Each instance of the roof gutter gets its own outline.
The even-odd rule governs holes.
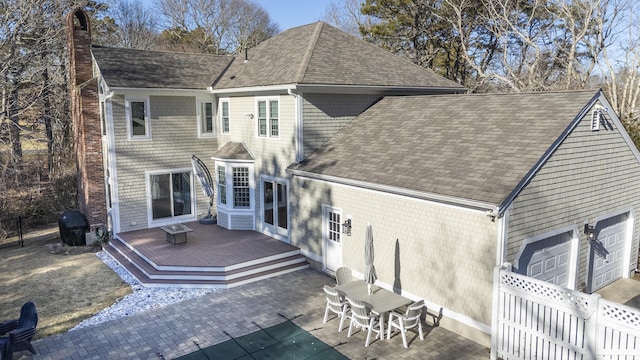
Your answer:
[[[460,87],[422,87],[400,86],[366,85],[342,85],[320,84],[298,84],[298,89],[305,92],[318,93],[327,93],[360,94],[387,94],[391,92],[407,94],[426,94],[424,93],[435,94],[467,93],[467,89]]]
[[[523,178],[509,195],[505,199],[500,205],[497,214],[498,217],[502,217],[504,213],[523,189],[532,179],[573,130],[586,115],[591,107],[597,102],[601,95],[601,91],[598,91],[586,105],[582,109],[558,138],[552,144],[534,166]]]
[[[291,89],[296,89],[297,85],[295,84],[282,84],[280,85],[257,86],[249,87],[236,88],[218,89],[214,89],[210,86],[207,90],[211,93],[216,94],[241,94],[245,93],[248,94],[257,92],[282,91],[287,91],[287,92]]]
[[[497,214],[498,206],[495,204],[450,196],[429,193],[392,186],[345,178],[338,177],[293,169],[287,169],[286,172],[292,175],[315,180],[336,183],[361,188],[415,198],[425,200],[468,208],[474,210],[483,211],[489,217],[493,219],[496,212]]]

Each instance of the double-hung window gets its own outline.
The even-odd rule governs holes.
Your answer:
[[[128,124],[129,139],[146,139],[150,138],[150,128],[148,106],[148,101],[145,99],[126,99],[126,109]]]
[[[199,111],[200,115],[200,135],[214,135],[214,108],[212,102],[200,102],[200,107]]]
[[[221,132],[224,134],[228,134],[230,130],[230,124],[229,101],[227,100],[221,100],[220,103]]]
[[[272,99],[260,99],[257,101],[258,127],[258,137],[266,137],[279,138],[279,102],[277,98]]]

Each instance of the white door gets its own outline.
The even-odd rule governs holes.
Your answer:
[[[283,239],[288,239],[288,233],[289,215],[287,183],[285,180],[270,180],[264,180],[262,184],[263,192],[262,200],[263,216],[263,227],[273,234],[281,235]]]
[[[323,265],[325,271],[334,272],[342,265],[342,241],[341,225],[342,221],[341,210],[323,204],[323,218],[322,223],[323,231]]]
[[[570,261],[571,257],[571,246],[572,232],[566,232],[560,234],[539,240],[526,245],[524,251],[520,254],[517,272],[522,274],[560,286],[567,287],[569,286]]]
[[[593,292],[613,282],[618,279],[622,278],[623,273],[624,255],[627,236],[627,226],[628,214],[624,214],[600,221],[595,226],[596,240],[590,243],[590,274],[589,291]]]

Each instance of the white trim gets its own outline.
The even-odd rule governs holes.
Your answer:
[[[115,148],[115,133],[113,117],[113,105],[111,97],[107,97],[105,100],[105,112],[106,116],[105,123],[107,130],[106,138],[107,148],[102,150],[107,152],[108,164],[109,165],[107,169],[109,178],[107,180],[111,186],[111,192],[112,200],[111,205],[112,233],[117,234],[120,230],[120,200],[118,187],[117,158]]]
[[[151,140],[151,127],[150,120],[151,118],[150,113],[149,96],[127,97],[125,95],[125,114],[127,129],[127,139],[131,141],[142,141]],[[132,123],[131,102],[143,102],[144,106],[145,135],[133,135]]]
[[[218,110],[219,116],[216,116],[216,119],[218,119],[220,126],[219,133],[222,135],[229,135],[231,132],[231,102],[230,97],[220,97],[222,98],[218,98]],[[223,108],[221,103],[226,102],[228,106],[228,111],[229,111],[228,115],[229,119],[229,130],[225,132],[224,130],[222,116],[222,112]]]
[[[606,113],[611,115],[611,120],[615,125],[617,130],[627,144],[629,148],[634,155],[637,161],[640,163],[640,152],[627,132],[624,127],[624,126],[614,111],[611,111]],[[600,96],[598,100],[600,101],[605,109],[612,109],[611,105],[600,90]]]
[[[342,209],[330,205],[322,202],[321,207],[321,234],[322,259],[322,268],[323,272],[328,273],[333,273],[333,271],[328,269],[326,264],[327,262],[327,248],[328,234],[327,221],[329,212],[336,213],[340,215],[340,221],[343,221]],[[342,253],[342,247],[340,249],[340,259],[338,267],[342,265],[342,259],[343,251]],[[342,246],[343,237],[342,231],[340,231],[340,243]]]
[[[392,93],[417,94],[437,94],[466,93],[468,89],[461,87],[411,87],[403,86],[349,85],[313,84],[300,84],[293,83],[289,84],[264,86],[253,86],[236,88],[216,89],[208,88],[208,91],[214,94],[254,94],[258,92],[266,92],[273,91],[290,92],[288,90],[318,93],[366,94],[375,94],[379,95]]]
[[[253,121],[255,121],[255,137],[259,139],[264,139],[279,140],[281,132],[282,126],[282,122],[280,104],[280,96],[256,96],[254,99],[254,115]],[[277,101],[278,118],[277,116],[278,126],[278,133],[275,137],[271,133],[271,114],[270,110],[272,101]],[[260,135],[259,110],[258,102],[265,102],[266,120],[266,135]]]
[[[497,218],[498,226],[496,257],[496,266],[503,264],[506,260],[507,256],[508,242],[508,232],[509,218],[512,207],[511,205],[503,214],[503,216]]]
[[[259,216],[260,222],[260,232],[275,238],[286,243],[290,243],[291,221],[290,213],[291,209],[290,202],[290,183],[288,179],[275,177],[266,175],[260,174],[259,179],[259,193],[260,209],[261,211]],[[278,225],[278,219],[276,216],[277,212],[274,212],[274,225],[269,225],[265,223],[264,218],[265,203],[264,200],[264,181],[272,182],[276,188],[278,184],[284,184],[286,188],[287,216],[287,224],[286,235],[279,232],[280,227]],[[274,229],[270,229],[271,226]],[[274,197],[275,199],[275,192]]]
[[[225,167],[226,204],[222,204],[218,191],[218,187],[216,186],[216,206],[231,216],[232,215],[241,215],[250,214],[255,217],[256,202],[255,195],[255,191],[256,187],[255,182],[255,176],[254,161],[229,161],[214,159],[215,163],[214,169],[215,173],[216,184],[218,183],[218,167]],[[233,167],[244,167],[248,168],[249,190],[249,196],[250,206],[246,208],[235,208],[233,200]]]
[[[296,161],[298,163],[304,160],[304,113],[303,109],[304,101],[303,93],[301,92],[294,93],[293,91],[290,91],[289,94],[295,97],[295,117],[294,121],[295,127],[295,139]]]
[[[628,214],[627,223],[625,245],[624,243],[623,278],[629,278],[631,267],[631,250],[633,242],[633,229],[635,218],[635,213],[632,207],[626,209],[618,210],[595,217],[595,220],[593,226],[596,227],[599,222],[624,214]],[[592,269],[587,269],[587,281],[591,275]],[[587,258],[587,263],[588,265],[592,259]]]
[[[567,284],[558,286],[566,287],[574,291],[577,278],[577,271],[579,260],[579,254],[578,249],[581,236],[578,228],[576,224],[557,229],[541,234],[528,238],[523,241],[515,258],[514,263],[514,267],[520,270],[520,263],[519,265],[520,258],[527,246],[533,243],[558,235],[566,233],[571,233],[570,246],[570,254],[568,275]]]
[[[147,220],[149,228],[161,226],[178,222],[197,221],[196,207],[197,209],[197,194],[195,190],[193,168],[170,168],[172,169],[149,170],[145,171],[145,190],[147,206]],[[152,198],[150,176],[153,175],[158,175],[175,174],[178,173],[189,173],[191,202],[191,214],[189,215],[172,216],[167,218],[158,219],[154,220],[153,217]]]
[[[151,96],[172,96],[172,95],[184,97],[185,96],[201,96],[209,94],[205,89],[200,90],[198,89],[183,89],[161,88],[131,88],[115,87],[111,87],[110,90],[115,93],[120,94],[127,96],[140,96],[140,94],[143,94]]]
[[[198,138],[212,138],[217,136],[216,131],[216,104],[213,99],[196,98],[196,112],[197,130]],[[211,103],[212,119],[212,132],[205,132],[204,129],[205,126],[204,121],[203,106],[207,103]]]

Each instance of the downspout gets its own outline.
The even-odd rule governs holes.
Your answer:
[[[288,94],[295,97],[295,107],[296,111],[295,118],[295,132],[296,136],[295,140],[296,158],[296,162],[298,163],[302,162],[304,158],[303,135],[303,100],[302,93],[295,90],[297,89],[293,87],[287,89]]]

